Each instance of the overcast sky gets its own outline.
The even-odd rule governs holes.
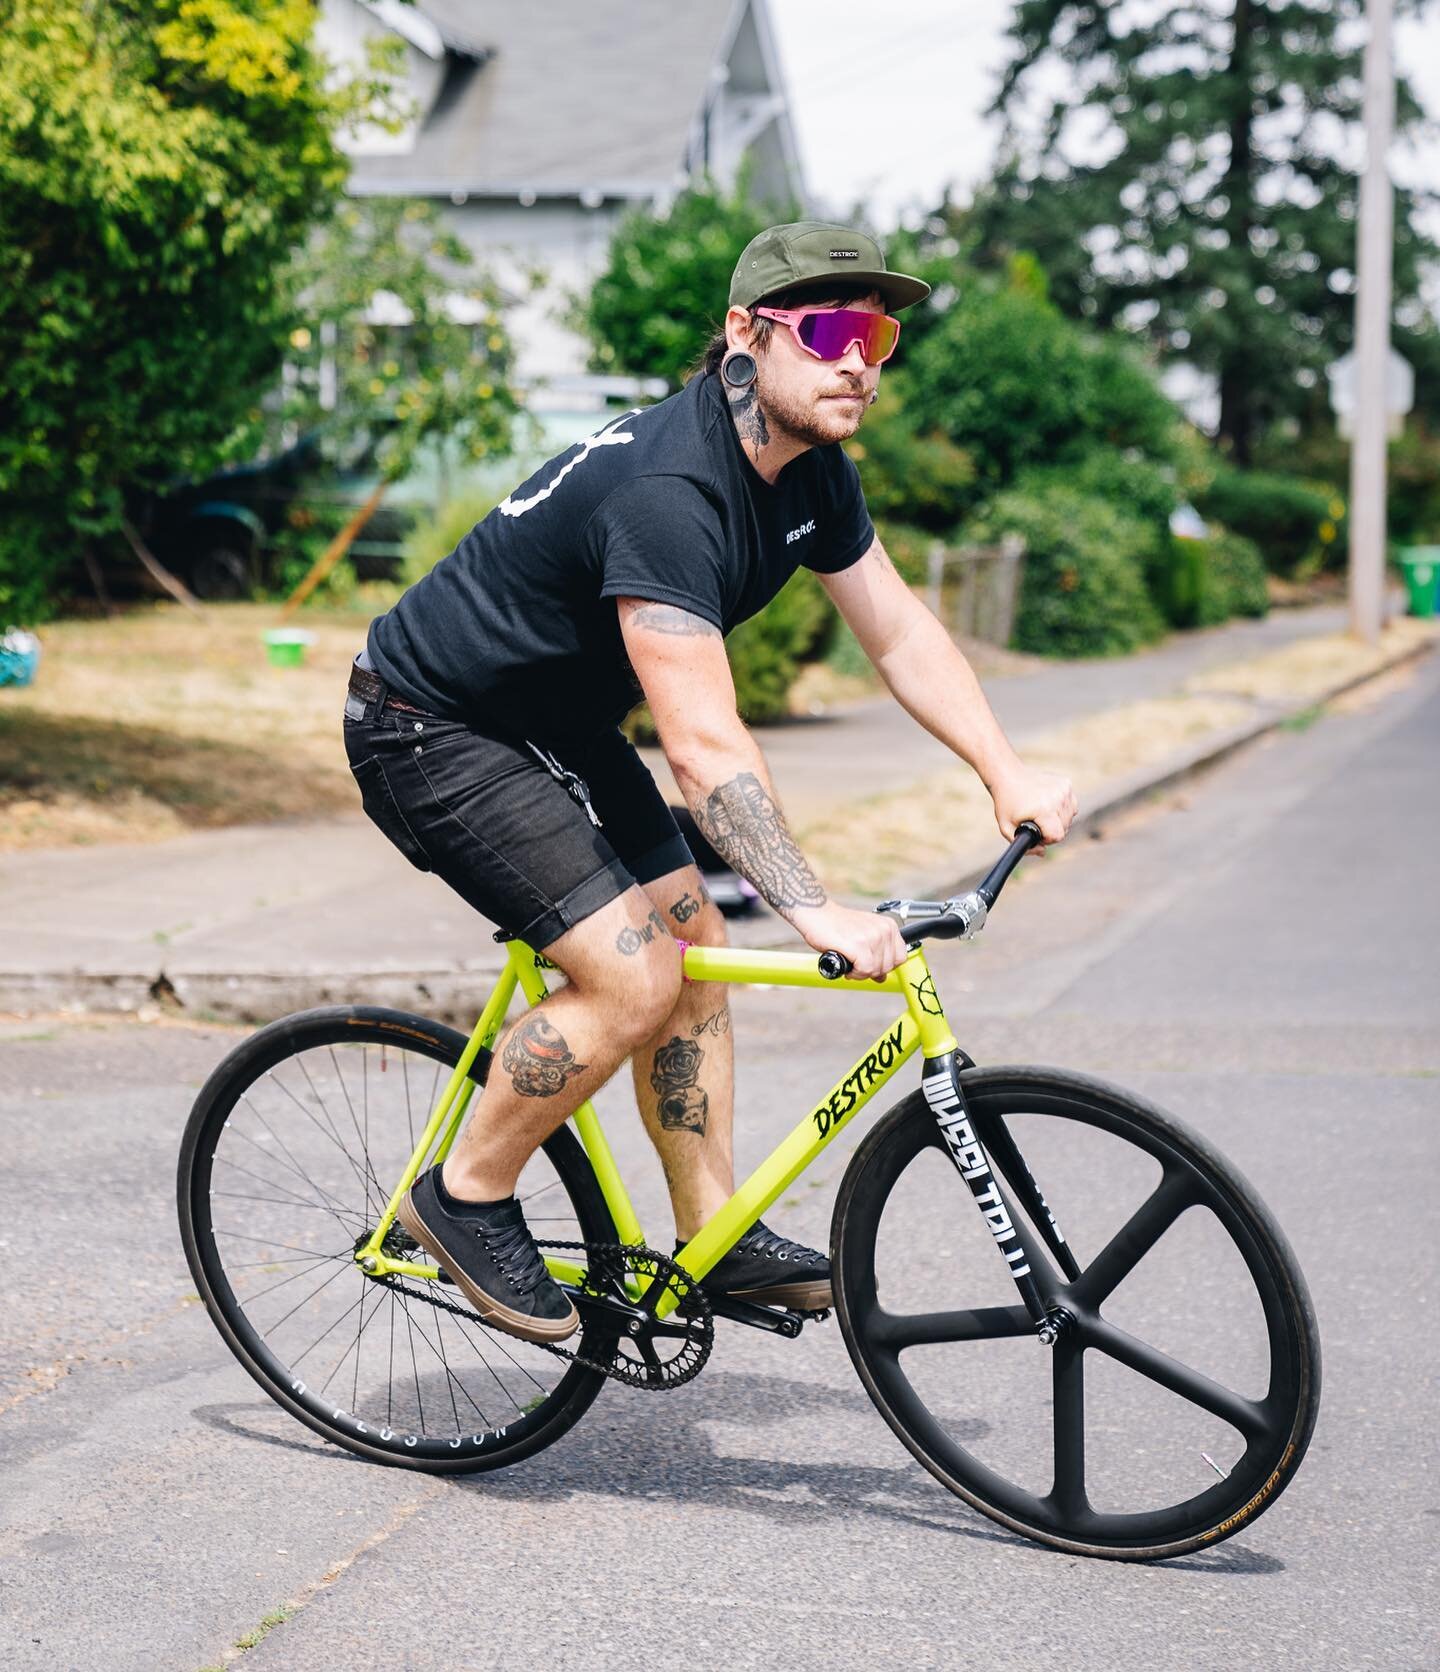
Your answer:
[[[996,144],[996,123],[984,117],[1009,54],[1003,32],[1012,10],[1010,0],[911,0],[893,12],[871,0],[771,0],[769,12],[778,40],[809,191],[837,214],[859,201],[869,204],[880,227],[937,202],[947,181],[962,203],[987,172]],[[1397,26],[1397,55],[1432,117],[1440,118],[1440,14],[1427,21]],[[1440,138],[1418,151],[1398,146],[1392,162],[1398,180],[1440,186]],[[1440,237],[1440,213],[1427,214],[1426,227]]]

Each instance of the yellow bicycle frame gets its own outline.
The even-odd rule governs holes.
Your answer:
[[[683,970],[686,981],[804,987],[830,991],[889,992],[902,998],[906,1007],[843,1078],[816,1104],[675,1257],[694,1277],[703,1278],[919,1048],[927,1060],[957,1049],[921,947],[913,948],[905,962],[881,981],[823,978],[814,953],[691,946],[683,950]],[[551,965],[521,940],[507,942],[507,963],[375,1229],[355,1257],[367,1273],[436,1278],[436,1266],[387,1256],[382,1246],[403,1197],[423,1168],[446,1157],[465,1117],[476,1084],[469,1074],[481,1052],[493,1049],[517,987],[532,1007],[548,995],[542,970]],[[570,1118],[591,1164],[621,1241],[639,1247],[646,1240],[592,1103],[587,1099]],[[547,1256],[546,1264],[558,1281],[576,1283],[583,1277],[583,1266]],[[668,1291],[656,1306],[657,1317],[667,1316],[676,1302]]]

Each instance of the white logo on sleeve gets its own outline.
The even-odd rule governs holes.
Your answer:
[[[797,540],[814,532],[816,528],[816,519],[812,518],[801,526],[788,532],[786,536],[786,545],[790,544]]]
[[[641,409],[635,409],[619,416],[613,422],[580,444],[580,449],[557,473],[551,482],[526,499],[518,499],[508,496],[497,508],[507,517],[517,517],[548,499],[563,480],[596,449],[606,446],[629,444],[634,438],[633,434],[619,431],[618,426],[638,414]]]

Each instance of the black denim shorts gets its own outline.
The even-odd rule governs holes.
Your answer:
[[[374,703],[362,707],[352,700],[344,721],[345,748],[368,816],[417,869],[432,871],[489,920],[541,950],[637,882],[642,885],[694,861],[652,776],[629,741],[617,729],[549,748],[559,765],[585,782],[599,826],[523,740],[487,735],[464,722]]]

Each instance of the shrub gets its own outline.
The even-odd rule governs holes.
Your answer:
[[[726,648],[736,686],[739,711],[748,722],[761,723],[782,718],[787,712],[787,695],[802,663],[824,653],[836,619],[823,588],[813,573],[800,569],[767,607],[728,636]]]
[[[493,497],[474,493],[459,495],[449,500],[436,515],[420,519],[413,526],[404,541],[401,580],[407,587],[422,578],[442,559],[453,551],[473,528],[487,516],[497,502]]]
[[[1178,413],[1128,347],[1099,339],[1062,317],[1048,301],[1026,289],[992,289],[973,282],[942,320],[926,333],[905,367],[905,387],[911,420],[921,433],[937,430],[973,458],[978,480],[989,491],[1009,487],[1018,473],[1029,466],[1074,460],[1098,448],[1133,449],[1146,456],[1166,460],[1174,449]]]
[[[903,523],[887,521],[876,530],[885,549],[902,579],[911,587],[922,587],[927,583],[929,570],[929,552],[937,536],[926,530]]]
[[[938,431],[922,432],[904,401],[902,374],[881,380],[878,403],[868,412],[857,436],[843,445],[861,470],[867,503],[875,519],[895,519],[941,535],[951,529],[975,500],[975,467],[970,455]]]
[[[1144,526],[1146,537],[1139,555],[1144,580],[1153,602],[1172,625],[1189,624],[1183,608],[1177,614],[1177,599],[1184,593],[1183,560],[1170,533],[1169,522],[1180,497],[1170,468],[1131,450],[1124,452],[1108,447],[1096,447],[1073,463],[1028,469],[1015,484],[1022,491],[1031,492],[1050,484],[1059,484],[1105,502]]]
[[[1222,468],[1195,499],[1202,515],[1255,542],[1269,571],[1288,575],[1307,558],[1318,564],[1339,548],[1343,504],[1325,486],[1278,474]]]
[[[1207,570],[1212,587],[1224,595],[1224,619],[1229,616],[1263,617],[1268,613],[1269,603],[1264,562],[1258,547],[1242,535],[1222,530],[1205,543],[1208,561]]]
[[[1012,644],[1019,649],[1052,656],[1100,656],[1126,653],[1163,635],[1165,625],[1147,590],[1141,564],[1151,533],[1142,521],[1060,482],[1052,482],[1028,491],[1013,490],[998,496],[966,535],[983,543],[1011,530],[1023,536],[1027,546]]]

